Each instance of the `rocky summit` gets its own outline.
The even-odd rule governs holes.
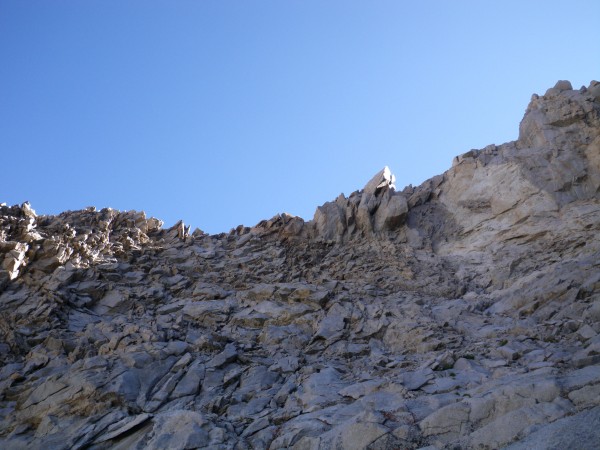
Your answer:
[[[38,216],[28,203],[0,208],[0,448],[7,449],[419,449],[598,449],[600,438],[600,82],[574,91],[570,83],[562,80],[541,96],[533,95],[515,141],[471,151],[455,158],[452,168],[420,185],[397,191],[389,168],[377,173],[363,189],[318,207],[312,221],[282,213],[253,227],[241,226],[227,234],[209,235],[179,223],[170,228],[140,212],[88,209],[51,216]]]

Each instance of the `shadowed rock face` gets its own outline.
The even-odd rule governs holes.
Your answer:
[[[576,91],[563,80],[543,96],[534,95],[522,121],[518,141],[471,151],[456,158],[450,170],[419,185],[396,192],[392,173],[385,167],[362,190],[319,207],[312,222],[282,213],[251,228],[241,226],[227,234],[209,236],[198,230],[191,234],[182,222],[169,229],[143,213],[89,209],[39,217],[29,204],[0,207],[0,447],[11,449],[113,448],[310,449],[479,448],[546,448],[559,441],[559,448],[595,448],[600,440],[600,99],[597,82]]]

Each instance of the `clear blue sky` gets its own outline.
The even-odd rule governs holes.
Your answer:
[[[283,211],[310,219],[318,205],[363,187],[373,174],[388,164],[396,175],[398,188],[418,184],[450,167],[453,156],[469,150],[516,139],[520,121],[532,93],[543,93],[559,79],[570,79],[576,89],[600,77],[600,1],[512,1],[214,1],[0,0],[0,202],[14,204],[29,200],[38,213],[49,214],[91,206],[143,210],[171,225],[180,219],[213,234],[242,224],[250,226]]]

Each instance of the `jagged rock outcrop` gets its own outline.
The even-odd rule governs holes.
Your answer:
[[[241,226],[227,234],[207,235],[180,222],[168,229],[142,212],[86,209],[53,216],[38,216],[29,204],[0,207],[0,445],[1,449],[133,448],[292,449],[498,448],[596,448],[600,438],[600,160],[600,102],[597,82],[577,91],[563,80],[541,97],[534,94],[521,124],[518,141],[471,151],[456,158],[450,170],[419,185],[396,191],[390,169],[384,168],[363,189],[320,206],[310,222],[284,213],[251,227]]]
[[[315,233],[314,237],[328,241],[340,241],[357,234],[370,236],[373,232],[392,231],[398,229],[404,222],[407,216],[408,208],[407,200],[402,193],[395,192],[395,177],[387,166],[369,181],[362,191],[354,192],[348,199],[341,195],[333,202],[329,202],[317,208],[314,218]]]

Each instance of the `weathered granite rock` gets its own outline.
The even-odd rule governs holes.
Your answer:
[[[587,91],[596,101],[600,101],[600,82],[594,80],[592,81],[591,81],[590,85],[587,89]]]
[[[140,212],[89,208],[53,216],[39,215],[27,204],[0,207],[0,447],[9,449],[78,448],[342,449],[443,448],[597,448],[600,399],[600,153],[600,83],[575,91],[569,82],[560,81],[542,96],[533,95],[515,141],[458,155],[447,172],[397,192],[389,168],[382,169],[360,190],[318,207],[311,222],[283,213],[249,228],[243,226],[213,237],[179,222],[163,231],[161,222]]]
[[[386,166],[371,179],[365,186],[363,190],[364,194],[370,194],[375,195],[378,191],[382,190],[391,189],[395,189],[395,176],[391,173],[390,168]]]

